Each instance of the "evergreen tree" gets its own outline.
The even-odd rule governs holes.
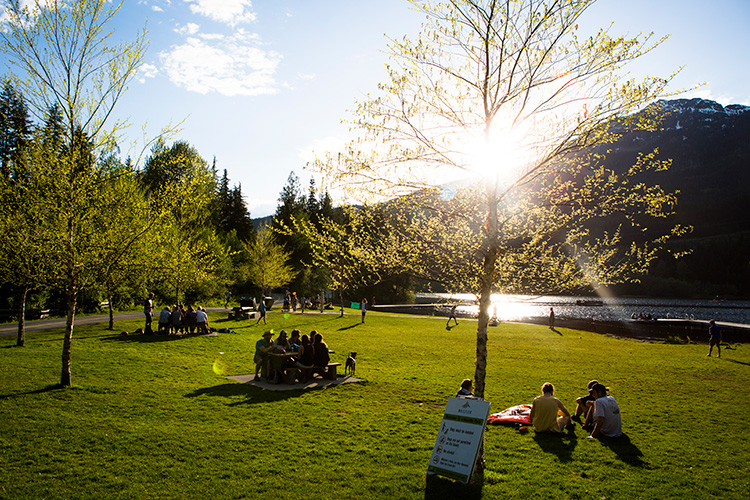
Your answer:
[[[5,79],[0,96],[0,170],[4,177],[16,177],[14,164],[17,163],[19,154],[30,138],[30,120],[27,106],[22,96],[15,88],[10,80]]]

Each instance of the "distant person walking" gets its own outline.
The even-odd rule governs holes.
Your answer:
[[[552,307],[550,307],[550,311],[548,320],[549,326],[549,328],[554,330],[555,326],[555,315]]]
[[[449,317],[447,322],[446,325],[447,329],[449,326],[450,320],[453,319],[456,325],[458,324],[456,316],[456,310],[457,304],[454,303],[451,308]]]
[[[267,324],[266,317],[266,312],[265,297],[262,296],[260,300],[258,311],[259,313],[259,317],[257,321],[256,322],[256,326],[261,320],[261,318],[264,322],[264,324]]]
[[[706,357],[710,357],[714,345],[716,345],[717,351],[717,357],[721,358],[720,342],[721,344],[721,332],[720,328],[713,319],[709,321],[709,351]]]
[[[361,304],[360,303],[361,315],[361,322],[364,323],[367,310],[367,299],[363,297]]]
[[[228,309],[228,305],[230,301],[231,297],[231,291],[228,290],[225,295],[225,300],[226,298],[225,305],[225,309]]]

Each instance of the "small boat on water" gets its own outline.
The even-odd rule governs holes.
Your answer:
[[[604,304],[602,300],[586,300],[579,299],[575,302],[577,306],[603,306]]]

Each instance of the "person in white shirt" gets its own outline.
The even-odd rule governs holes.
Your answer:
[[[196,312],[197,318],[196,324],[198,331],[204,334],[208,334],[208,321],[207,314],[204,308],[198,307]]]
[[[594,427],[589,438],[610,437],[620,437],[622,433],[620,409],[616,401],[612,396],[608,396],[606,387],[602,384],[598,383],[591,388],[591,394],[595,397],[593,415]]]

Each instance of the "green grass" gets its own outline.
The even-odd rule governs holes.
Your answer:
[[[571,410],[589,380],[596,377],[610,387],[621,408],[626,439],[608,442],[587,439],[579,428],[573,438],[519,433],[508,427],[488,427],[485,443],[487,469],[482,480],[467,487],[442,479],[426,482],[425,473],[446,403],[464,377],[473,377],[476,323],[468,320],[447,331],[443,319],[389,316],[370,313],[364,326],[358,317],[313,313],[287,315],[271,312],[268,328],[318,330],[335,353],[331,359],[343,362],[350,349],[359,351],[357,373],[364,382],[306,391],[272,392],[233,382],[223,376],[252,373],[254,345],[264,328],[251,322],[212,322],[215,327],[229,326],[241,334],[181,339],[119,335],[119,330],[136,330],[142,320],[116,323],[117,332],[106,331],[105,325],[76,328],[73,349],[73,388],[58,389],[63,332],[29,333],[26,348],[17,348],[13,337],[0,339],[0,455],[4,469],[0,477],[0,499],[61,498],[361,499],[368,498],[683,498],[702,497],[745,498],[750,487],[747,414],[750,409],[750,346],[723,352],[723,359],[707,358],[705,345],[650,344],[563,329],[560,336],[543,327],[508,323],[490,329],[487,392],[493,411],[533,400],[546,380],[556,384],[556,394]]]

